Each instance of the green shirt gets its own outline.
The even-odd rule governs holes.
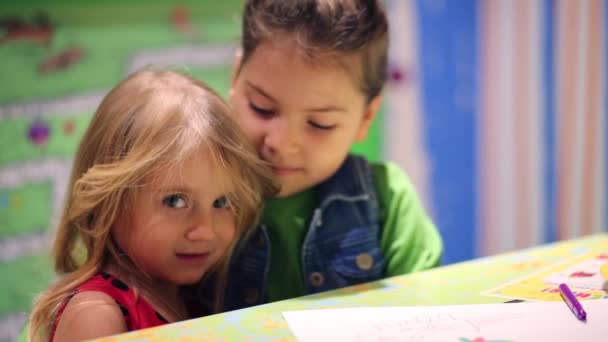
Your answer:
[[[390,163],[372,163],[372,172],[378,196],[382,229],[380,244],[386,261],[385,277],[409,273],[430,268],[439,264],[442,251],[442,243],[440,235],[423,208],[410,181],[399,167]],[[305,295],[302,271],[301,249],[311,217],[317,205],[318,199],[314,188],[285,198],[267,200],[262,221],[267,227],[271,245],[271,260],[268,278],[268,302],[292,298]]]

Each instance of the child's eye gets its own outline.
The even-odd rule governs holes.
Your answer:
[[[213,207],[219,209],[223,209],[228,208],[232,205],[231,204],[229,200],[226,196],[222,196],[218,198],[213,202]]]
[[[270,118],[275,114],[274,110],[263,108],[260,107],[251,102],[249,102],[249,104],[250,108],[260,116],[263,118]]]
[[[168,196],[167,196],[162,200],[163,204],[170,208],[179,209],[186,207],[186,202],[185,197],[179,194],[173,194]]]
[[[337,125],[325,125],[319,124],[313,121],[308,121],[309,125],[310,125],[315,128],[323,130],[330,130],[334,129]]]

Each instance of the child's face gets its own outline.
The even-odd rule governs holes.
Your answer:
[[[315,65],[301,57],[293,44],[288,41],[262,43],[234,77],[230,96],[232,104],[238,115],[240,125],[255,146],[261,158],[269,162],[282,187],[278,197],[289,196],[317,185],[335,173],[344,160],[353,143],[364,139],[380,102],[378,97],[368,104],[365,96],[358,88],[354,76],[347,73],[345,69],[335,64]],[[343,60],[349,70],[357,70],[356,60]]]
[[[212,166],[209,153],[205,151],[186,160],[181,168],[162,170],[151,177],[154,181],[138,192],[129,217],[119,221],[114,228],[113,235],[120,247],[146,272],[156,279],[176,285],[192,284],[200,280],[204,273],[222,257],[235,236],[235,219],[229,202],[225,197],[230,190],[225,175]]]

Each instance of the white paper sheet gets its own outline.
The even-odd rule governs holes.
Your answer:
[[[587,322],[582,322],[576,318],[564,302],[533,302],[527,303],[442,306],[386,307],[376,307],[288,311],[282,313],[293,334],[300,342],[339,341],[393,342],[400,341],[508,342],[515,341],[567,341],[608,342],[608,299],[581,302],[587,313]]]

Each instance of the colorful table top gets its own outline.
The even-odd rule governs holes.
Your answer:
[[[485,291],[538,271],[548,266],[592,253],[608,253],[608,234],[600,234],[579,239],[540,246],[538,247],[446,266],[423,272],[390,278],[379,281],[323,293],[259,306],[201,318],[101,339],[98,341],[164,341],[169,340],[194,341],[296,341],[282,316],[283,311],[293,310],[369,306],[441,305],[496,303],[508,301],[508,299],[480,295]]]

